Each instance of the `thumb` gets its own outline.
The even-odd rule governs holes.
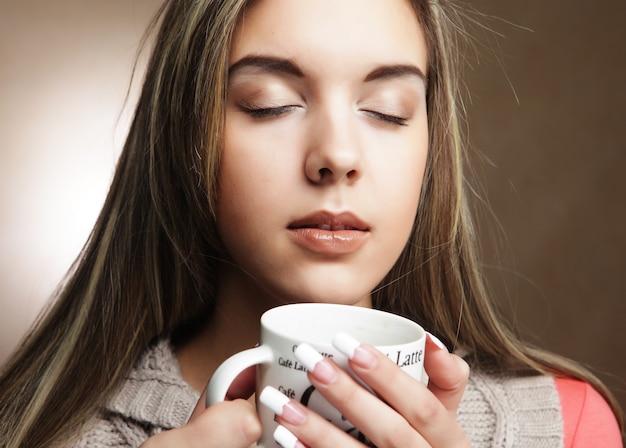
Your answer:
[[[181,427],[159,433],[145,441],[140,448],[170,448],[174,447],[199,448],[215,447],[220,448],[246,448],[255,443],[261,435],[262,425],[253,407],[247,402],[241,399],[231,401],[221,402],[214,405],[195,416],[193,420]]]
[[[424,366],[429,376],[428,388],[441,402],[448,410],[455,413],[458,407],[467,384],[470,372],[469,365],[461,358],[454,354],[450,354],[443,344],[436,338],[430,334],[428,334],[426,345],[426,356],[424,362]]]
[[[210,441],[212,446],[223,448],[236,447],[248,447],[258,440],[262,431],[262,425],[252,405],[243,399],[218,403],[207,409],[194,420],[187,424],[189,440],[195,442],[199,440]]]

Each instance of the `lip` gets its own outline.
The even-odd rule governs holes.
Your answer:
[[[370,234],[370,226],[355,215],[348,212],[338,214],[322,211],[312,213],[289,224],[288,229],[295,243],[307,251],[326,256],[337,256],[348,255],[357,251],[366,241]]]

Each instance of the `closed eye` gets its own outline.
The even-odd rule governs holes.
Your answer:
[[[365,114],[375,119],[385,122],[401,126],[408,126],[408,119],[403,117],[383,113],[371,110],[362,110]]]
[[[254,106],[240,105],[239,108],[253,118],[259,119],[277,117],[285,114],[290,112],[299,107],[300,106],[294,105],[290,105],[271,107],[260,107]]]

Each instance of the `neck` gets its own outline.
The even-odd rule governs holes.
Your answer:
[[[176,354],[183,377],[188,384],[198,391],[202,391],[215,370],[225,359],[234,354],[257,344],[260,330],[260,318],[264,311],[278,304],[261,291],[256,283],[236,268],[224,265],[219,272],[219,281],[216,300],[216,307],[211,317],[201,331],[192,338],[176,348]]]

